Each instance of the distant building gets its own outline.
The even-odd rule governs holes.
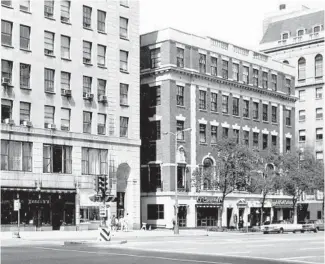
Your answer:
[[[13,199],[20,199],[21,203],[20,217],[22,229],[60,229],[65,222],[65,229],[87,228],[96,227],[100,221],[89,223],[93,220],[99,220],[99,203],[90,201],[89,196],[95,193],[95,183],[98,175],[107,175],[112,196],[117,196],[117,203],[113,203],[112,214],[118,215],[129,214],[130,227],[140,227],[140,187],[139,177],[140,149],[139,106],[139,7],[137,1],[33,1],[1,1],[1,196],[1,218],[2,230],[8,230],[17,226],[17,213],[13,209]]]
[[[299,7],[281,4],[278,11],[272,13],[265,18],[263,25],[263,36],[260,45],[260,50],[277,60],[295,67],[295,79],[296,95],[298,99],[296,103],[296,145],[301,150],[309,149],[313,152],[317,159],[324,161],[324,142],[323,138],[324,126],[324,120],[323,116],[324,106],[324,69],[323,65],[324,55],[324,10],[314,9],[310,9],[304,6]],[[321,204],[323,193],[319,193],[312,195],[307,195],[308,200],[319,200],[319,204],[310,205],[310,219],[316,219],[321,217]]]
[[[233,137],[252,148],[265,150],[273,146],[282,152],[289,151],[294,147],[295,122],[294,67],[273,60],[267,55],[209,37],[201,37],[170,28],[142,35],[140,44],[141,78],[141,126],[140,130],[142,143],[141,152],[141,191],[142,221],[155,226],[171,227],[174,210],[174,192],[176,187],[180,193],[179,198],[180,209],[179,214],[180,226],[195,227],[216,225],[220,194],[205,184],[199,194],[195,192],[195,188],[191,187],[191,176],[194,169],[199,166],[203,168],[212,166],[216,166],[214,148],[215,143],[222,138]],[[258,211],[260,207],[259,195],[248,194],[244,189],[232,194],[227,198],[222,219],[222,226],[234,226],[236,217],[243,217],[245,225],[256,224]],[[266,215],[276,219],[291,218],[288,196],[276,195],[267,202]],[[164,132],[177,133],[177,152],[175,153],[175,136]],[[177,163],[177,175],[175,175],[175,163]],[[181,131],[191,127],[191,131]],[[175,177],[177,177],[177,186],[175,186]]]

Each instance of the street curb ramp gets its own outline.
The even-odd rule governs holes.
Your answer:
[[[64,246],[71,245],[78,245],[95,246],[108,246],[113,245],[126,244],[127,242],[127,240],[119,240],[117,241],[64,241]]]

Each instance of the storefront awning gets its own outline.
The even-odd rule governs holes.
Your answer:
[[[35,192],[52,193],[76,193],[76,190],[74,189],[51,189],[41,188],[40,190],[36,190],[36,188],[32,188],[14,187],[1,187],[2,192],[3,191],[5,190],[12,191],[18,191]]]

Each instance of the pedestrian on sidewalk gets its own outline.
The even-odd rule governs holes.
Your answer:
[[[111,220],[111,227],[112,231],[115,231],[116,229],[116,218],[114,214]]]
[[[124,219],[124,231],[127,232],[128,232],[128,224],[129,218],[128,220],[129,216],[128,213],[127,213]]]
[[[173,228],[173,232],[175,229],[176,221],[174,216],[172,220]]]

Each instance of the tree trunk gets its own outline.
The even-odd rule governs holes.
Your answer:
[[[266,198],[267,197],[263,195],[261,204],[261,208],[260,221],[260,226],[263,225],[263,218],[264,212],[263,214],[265,202]]]
[[[293,223],[296,224],[297,224],[297,201],[293,201]]]
[[[218,224],[217,222],[218,227],[222,228],[222,218],[224,206],[224,200],[223,198],[220,208],[220,210],[218,210]]]

